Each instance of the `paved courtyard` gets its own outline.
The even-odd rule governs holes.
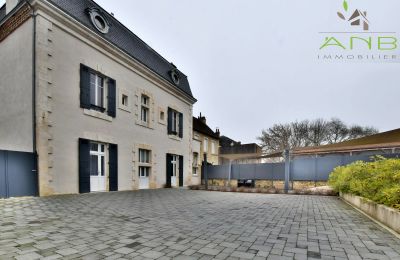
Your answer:
[[[0,259],[196,259],[400,259],[400,240],[365,217],[335,197],[225,193],[183,190],[157,190],[153,191],[127,192],[62,196],[46,198],[27,198],[0,200]]]

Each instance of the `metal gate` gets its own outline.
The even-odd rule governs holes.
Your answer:
[[[38,187],[37,172],[35,168],[35,155],[32,153],[5,151],[0,151],[0,198],[4,198],[26,196],[37,196],[38,192]]]

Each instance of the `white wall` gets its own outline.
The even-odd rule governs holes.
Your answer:
[[[0,44],[0,150],[7,150],[28,152],[32,152],[32,72],[32,19],[29,19],[4,40]]]

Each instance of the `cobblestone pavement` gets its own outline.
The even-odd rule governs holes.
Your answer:
[[[227,193],[181,190],[154,190],[152,191],[127,192],[61,196],[46,198],[25,198],[0,200],[0,259],[202,259],[400,259],[400,240],[335,197]]]

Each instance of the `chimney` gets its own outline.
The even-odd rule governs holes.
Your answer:
[[[6,0],[6,14],[10,13],[18,4],[19,2],[19,0]]]
[[[200,115],[198,118],[203,124],[206,124],[206,117],[202,116],[201,112]]]
[[[220,132],[219,128],[216,128],[216,133],[218,136],[219,138],[220,136]]]

